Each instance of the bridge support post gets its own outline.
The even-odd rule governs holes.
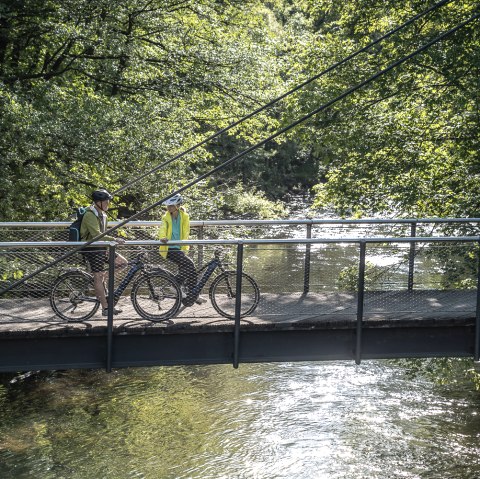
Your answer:
[[[360,364],[361,360],[362,346],[362,334],[364,302],[365,278],[366,249],[366,242],[362,241],[360,244],[360,248],[359,271],[357,287],[358,291],[357,300],[357,314],[356,333],[356,337],[355,360],[356,364]]]
[[[304,294],[307,294],[309,292],[310,282],[310,276],[311,254],[311,244],[307,243],[306,246],[305,256],[304,271]],[[312,235],[312,220],[307,225],[306,239],[311,239]]]
[[[416,244],[413,240],[410,244],[409,257],[408,283],[408,291],[412,291],[414,282],[414,265]],[[417,222],[413,222],[415,223],[411,223],[411,227],[410,234],[411,237],[416,237]]]
[[[198,248],[198,264],[201,265],[203,264],[204,254],[204,245],[202,244],[200,244]],[[204,228],[203,224],[199,227],[198,238],[199,240],[203,240],[204,238]]]
[[[475,338],[474,355],[474,360],[477,364],[480,359],[480,240],[477,244],[478,249],[477,250],[477,285],[476,308]]]
[[[116,243],[109,244],[108,279],[108,299],[107,334],[107,347],[106,370],[110,374],[112,367],[113,336],[113,321],[114,299],[114,294],[115,286],[114,282],[115,262],[115,257]]]
[[[243,262],[243,242],[239,241],[237,245],[237,267],[236,271],[235,312],[234,340],[233,368],[237,369],[239,364],[240,331],[241,300],[242,284]]]

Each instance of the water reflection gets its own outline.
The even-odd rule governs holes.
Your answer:
[[[0,388],[0,478],[38,477],[43,478],[203,478],[437,478],[466,479],[480,476],[478,439],[480,434],[479,398],[465,386],[452,390],[421,379],[407,379],[402,369],[380,361],[371,361],[359,366],[347,362],[243,365],[237,371],[228,366],[178,367],[122,370],[109,375],[99,371],[56,373],[28,383]]]

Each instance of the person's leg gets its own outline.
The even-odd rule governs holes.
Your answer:
[[[186,306],[191,306],[194,302],[198,304],[202,304],[206,302],[206,299],[202,298],[198,294],[194,295],[192,293],[193,288],[196,286],[197,278],[197,273],[193,261],[180,250],[170,250],[167,255],[167,259],[168,259],[174,262],[178,265],[179,275],[184,281],[189,290],[187,297],[182,300],[183,304]]]
[[[128,263],[127,259],[125,258],[121,255],[117,253],[115,259],[115,270],[122,269],[126,267],[127,267]]]
[[[95,293],[97,298],[101,304],[102,308],[102,315],[106,317],[108,309],[108,301],[105,292],[105,278],[106,280],[105,264],[107,260],[107,254],[105,250],[95,249],[97,250],[89,251],[84,253],[90,265],[93,276]],[[113,314],[118,314],[122,312],[121,310],[114,308]]]
[[[128,266],[128,261],[122,256],[117,253],[115,254],[114,265],[114,273],[115,275],[121,270]],[[105,282],[107,285],[107,289],[109,290],[110,289],[108,283],[108,276],[106,271],[105,274]],[[104,261],[106,264],[107,262],[106,267],[108,270],[108,255],[105,255]]]
[[[178,275],[181,280],[185,282],[186,286],[191,289],[195,288],[197,278],[196,269],[193,261],[180,250],[169,250],[167,255],[167,259],[177,264],[178,268]]]
[[[114,267],[114,274],[116,275],[118,271],[123,269],[128,266],[128,262],[126,258],[119,254],[115,252]],[[122,313],[123,311],[115,306],[114,305],[113,312],[114,315]],[[103,316],[108,316],[108,303],[107,306],[103,307],[103,313],[102,311]],[[107,285],[107,290],[110,291],[110,287],[107,275],[105,272],[105,282]],[[108,255],[109,254],[105,253],[104,260],[108,268]],[[115,285],[112,285],[112,293],[115,289]]]
[[[108,304],[105,293],[104,276],[104,272],[102,271],[100,272],[93,272],[94,286],[95,293],[97,298],[101,303],[102,309],[108,309]]]

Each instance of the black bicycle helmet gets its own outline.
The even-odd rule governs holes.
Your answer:
[[[92,192],[92,198],[94,202],[99,201],[111,200],[114,198],[113,197],[107,190],[103,189],[99,189]]]

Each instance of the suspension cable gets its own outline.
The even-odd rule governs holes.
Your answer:
[[[403,57],[367,79],[348,89],[341,94],[273,134],[222,163],[216,167],[201,175],[187,184],[121,222],[103,233],[66,253],[59,258],[6,287],[0,291],[0,296],[16,287],[40,273],[64,260],[107,235],[155,208],[168,199],[198,183],[209,176],[223,169],[241,158],[252,151],[259,148],[275,138],[290,130],[296,126],[304,122],[313,116],[321,112],[395,68],[421,53],[440,41],[451,35],[473,21],[480,17],[480,12],[476,14],[435,38],[413,52]]]
[[[375,45],[386,39],[417,20],[431,12],[449,3],[454,0],[442,0],[426,10],[416,15],[401,25],[390,31],[371,43],[353,53],[314,76],[274,99],[243,117],[225,127],[168,160],[128,182],[120,188],[112,193],[115,196],[122,192],[134,184],[148,176],[162,169],[166,166],[188,154],[238,125],[270,107],[316,80],[351,60],[362,53],[368,50]]]

